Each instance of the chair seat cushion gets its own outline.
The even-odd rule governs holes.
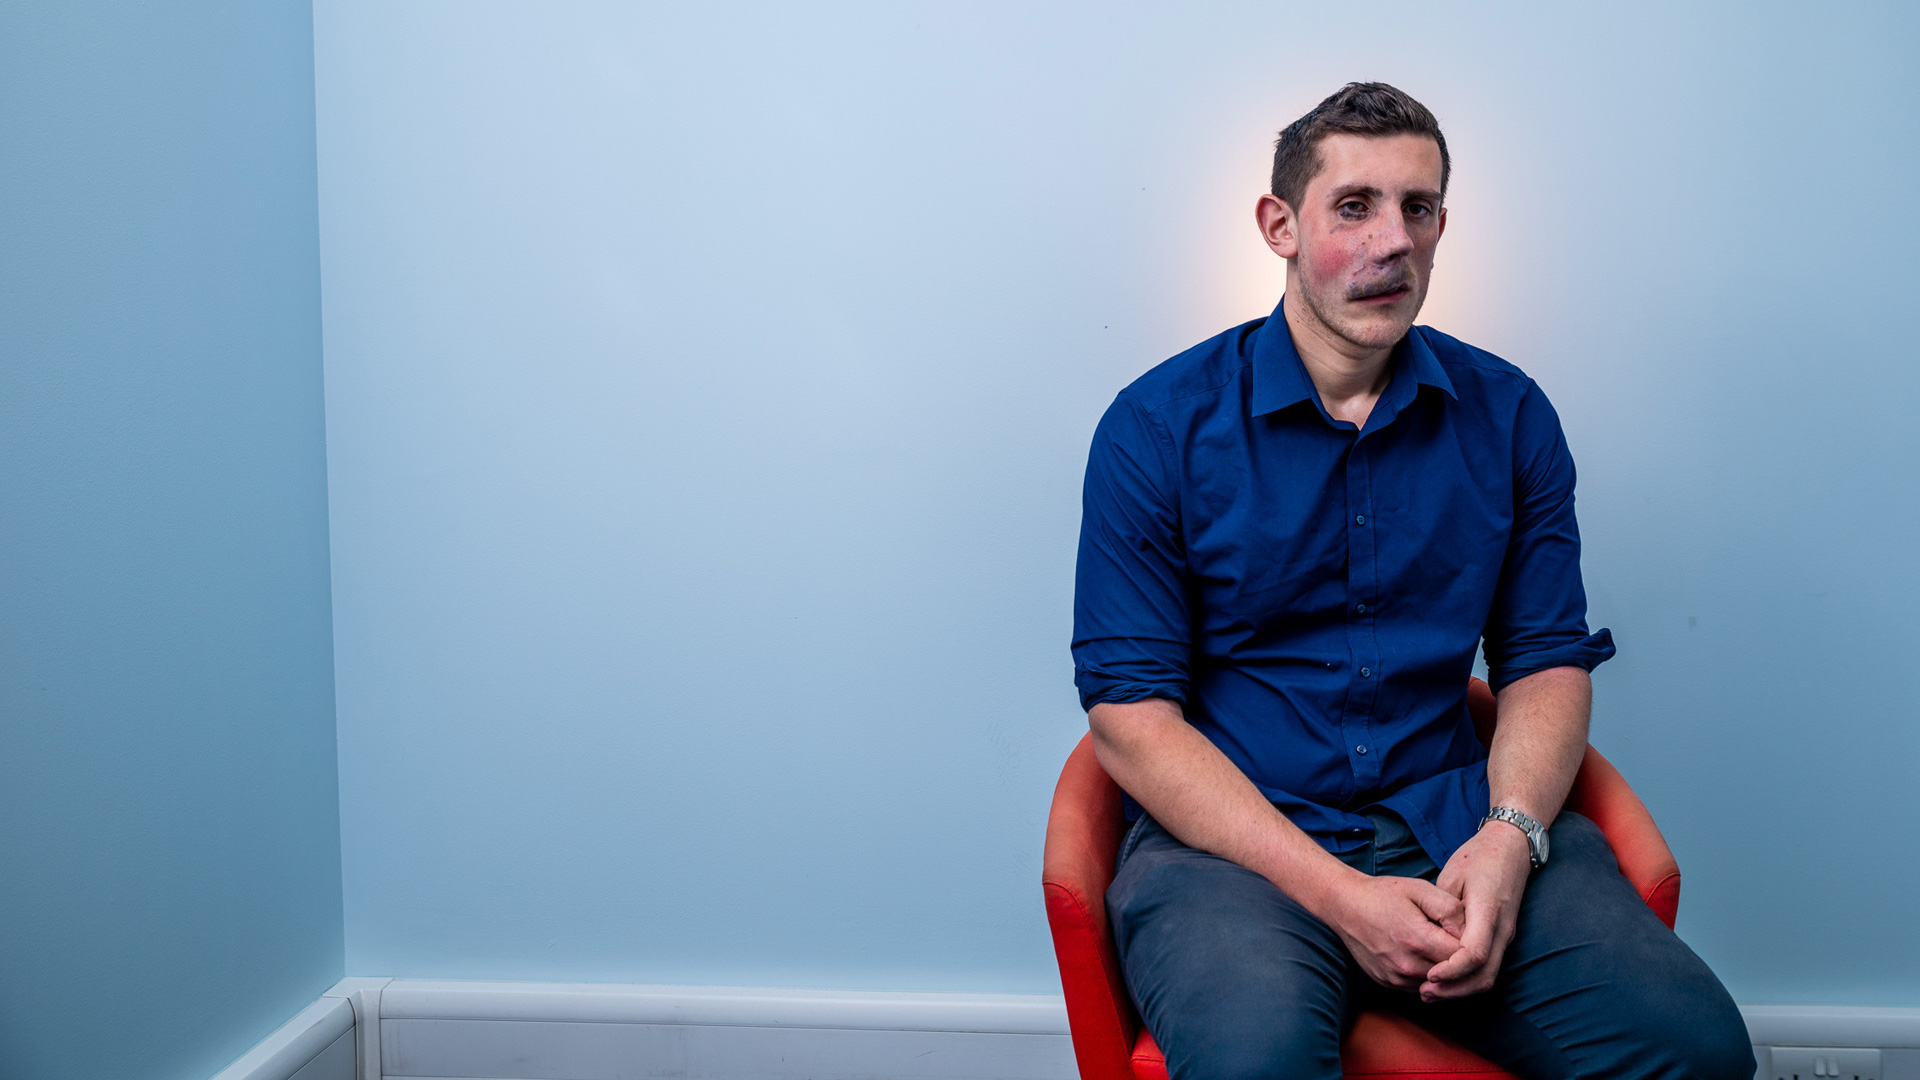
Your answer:
[[[1344,1075],[1350,1080],[1375,1077],[1396,1080],[1444,1080],[1469,1076],[1478,1080],[1518,1080],[1512,1075],[1467,1050],[1399,1016],[1379,1011],[1362,1012],[1343,1045]],[[1131,1060],[1135,1080],[1169,1080],[1164,1056],[1143,1026],[1134,1045]]]

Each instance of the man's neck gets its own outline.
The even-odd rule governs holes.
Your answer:
[[[1361,429],[1391,378],[1390,364],[1393,348],[1370,349],[1355,345],[1321,321],[1304,301],[1288,300],[1282,307],[1294,345],[1327,413],[1336,420],[1350,421]],[[1300,295],[1297,288],[1288,290],[1294,298]]]

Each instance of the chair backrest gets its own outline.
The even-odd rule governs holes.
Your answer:
[[[1069,1016],[1072,1040],[1082,1080],[1132,1080],[1131,1051],[1141,1023],[1127,992],[1108,923],[1103,894],[1114,877],[1117,850],[1124,828],[1120,790],[1095,759],[1090,737],[1083,737],[1067,760],[1056,789],[1047,827],[1043,872],[1047,911]],[[1606,759],[1589,745],[1565,807],[1592,819],[1607,837],[1625,878],[1668,926],[1674,926],[1681,878],[1673,857],[1643,803]],[[1495,720],[1495,697],[1485,682],[1474,678],[1469,685],[1468,705],[1479,738],[1490,746]]]

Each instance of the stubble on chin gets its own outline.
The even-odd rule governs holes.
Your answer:
[[[1349,311],[1344,297],[1324,297],[1312,287],[1304,290],[1306,303],[1318,321],[1338,336],[1357,347],[1365,349],[1379,349],[1394,346],[1407,334],[1424,300],[1424,291],[1415,280],[1407,302],[1395,305],[1387,311],[1374,309],[1362,315]]]

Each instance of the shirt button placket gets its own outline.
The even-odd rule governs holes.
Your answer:
[[[1379,693],[1376,623],[1377,521],[1371,503],[1371,462],[1361,443],[1356,443],[1347,462],[1348,497],[1353,514],[1348,534],[1348,586],[1350,606],[1349,641],[1358,681],[1349,695],[1349,743],[1356,782],[1364,788],[1376,787],[1381,773],[1378,754],[1374,752],[1371,721]]]

